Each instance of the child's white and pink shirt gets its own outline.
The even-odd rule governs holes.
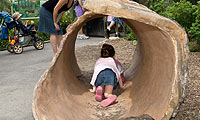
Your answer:
[[[112,21],[114,17],[112,16],[107,16],[107,22],[111,22]]]
[[[99,58],[96,62],[93,75],[91,80],[90,84],[94,86],[96,79],[99,73],[103,70],[107,68],[112,69],[115,74],[116,74],[117,78],[118,82],[120,77],[120,72],[122,71],[118,71],[123,69],[121,68],[117,68],[122,66],[116,66],[115,60],[111,57],[107,57],[109,58]]]

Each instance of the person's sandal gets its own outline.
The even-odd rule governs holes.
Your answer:
[[[96,101],[101,102],[103,98],[103,88],[100,86],[98,86],[96,92],[95,99]]]
[[[116,102],[117,98],[117,96],[115,95],[113,95],[109,97],[101,102],[101,106],[104,107],[106,107]]]

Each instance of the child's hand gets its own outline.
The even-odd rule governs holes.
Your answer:
[[[88,90],[93,93],[95,92],[95,90],[91,89]]]
[[[96,86],[93,86],[93,89],[89,89],[90,92],[94,93],[96,90]]]
[[[26,20],[24,24],[24,26],[26,26],[27,28],[29,20]]]
[[[122,89],[123,90],[127,87],[124,85],[119,87]]]
[[[125,81],[127,82],[119,87],[124,90],[132,86],[132,82],[128,81]]]

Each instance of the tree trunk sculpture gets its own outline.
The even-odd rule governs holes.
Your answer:
[[[188,55],[189,51],[187,45],[187,36],[184,30],[176,22],[161,16],[144,6],[132,1],[124,0],[86,0],[84,5],[89,11],[87,12],[67,28],[67,32],[61,44],[61,47],[48,68],[37,84],[34,90],[33,101],[33,115],[36,120],[91,120],[95,119],[92,113],[95,110],[89,107],[88,102],[94,99],[94,95],[88,92],[88,88],[80,81],[75,77],[81,74],[75,55],[75,43],[77,34],[80,28],[88,21],[92,19],[108,15],[110,15],[122,18],[127,25],[131,27],[137,38],[138,44],[129,69],[125,71],[125,76],[128,81],[131,81],[129,86],[123,93],[118,96],[118,100],[126,100],[121,103],[120,104],[125,108],[126,113],[118,119],[140,116],[144,114],[148,115],[157,120],[168,120],[175,115],[184,95],[185,87],[188,80]]]

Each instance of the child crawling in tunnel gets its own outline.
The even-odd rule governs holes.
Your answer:
[[[101,55],[99,59],[96,62],[93,75],[90,83],[93,87],[93,89],[90,89],[90,92],[96,92],[95,99],[100,102],[102,107],[106,107],[112,104],[117,101],[117,96],[112,94],[114,89],[116,89],[118,84],[119,84],[120,88],[124,88],[123,82],[124,82],[123,70],[121,65],[119,61],[114,58],[115,52],[114,47],[111,45],[107,44],[103,44],[102,48],[101,49]],[[103,101],[103,94],[105,98]]]

